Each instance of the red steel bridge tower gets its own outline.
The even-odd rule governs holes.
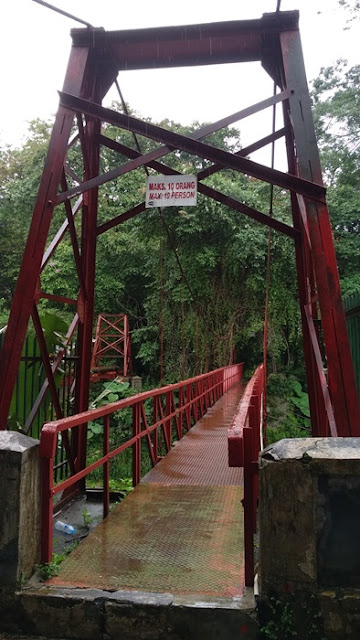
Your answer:
[[[95,340],[92,354],[91,369],[94,378],[99,379],[109,379],[109,373],[115,373],[124,377],[132,376],[131,348],[128,321],[128,317],[124,314],[102,314],[98,316],[96,329]]]
[[[256,20],[107,32],[101,28],[82,28],[72,30],[72,48],[27,242],[24,253],[0,359],[0,428],[5,428],[28,324],[31,316],[37,334],[47,378],[46,384],[53,398],[57,417],[61,417],[61,408],[56,400],[55,373],[60,364],[61,352],[55,361],[49,361],[38,311],[39,299],[46,297],[74,307],[74,318],[69,328],[67,339],[77,336],[78,352],[75,391],[75,412],[87,410],[91,370],[96,248],[98,236],[146,210],[144,201],[100,225],[97,220],[98,187],[143,165],[165,175],[176,173],[166,165],[166,154],[177,149],[210,161],[213,165],[198,174],[198,188],[201,193],[287,236],[295,250],[305,358],[313,435],[359,436],[360,432],[359,409],[328,211],[313,123],[298,26],[298,11],[265,14]],[[103,107],[102,101],[120,71],[246,62],[259,61],[278,87],[277,94],[186,136]],[[226,167],[281,188],[290,193],[292,224],[286,224],[204,184],[202,179]],[[204,139],[210,134],[275,104],[282,104],[284,126],[236,153],[231,153],[207,144]],[[78,281],[78,292],[71,301],[41,289],[41,275],[65,234],[70,235]],[[102,121],[158,142],[157,148],[146,154],[103,136],[101,126]],[[248,157],[251,153],[281,138],[285,140],[288,164],[287,173],[251,161]],[[104,175],[99,172],[102,148],[110,148],[129,158]],[[75,144],[81,151],[84,172],[79,177],[70,163],[68,152]],[[49,244],[49,229],[55,207],[64,210],[64,222]],[[77,467],[81,469],[86,453],[86,433],[80,427],[77,437]],[[81,218],[81,233],[75,223],[75,217]]]

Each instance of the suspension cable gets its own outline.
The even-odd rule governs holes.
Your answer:
[[[161,236],[160,241],[160,386],[164,385],[163,384],[163,359],[164,361],[163,352],[164,341],[163,330],[163,319],[164,297],[164,293],[163,270],[163,241]]]
[[[72,14],[61,9],[49,3],[44,0],[32,0],[35,2],[49,9],[53,10],[53,11],[71,19],[80,23],[88,27],[89,28],[94,28],[93,25],[86,21],[82,19],[77,17]]]
[[[271,248],[272,238],[271,229],[269,226],[268,233],[268,240],[266,266],[266,282],[264,331],[263,336],[263,356],[264,378],[264,393],[263,416],[263,434],[265,431],[267,422],[266,401],[267,360],[268,344],[268,318],[269,304],[270,282],[271,254]],[[269,208],[269,217],[273,217],[274,186],[272,183],[270,187]],[[276,122],[276,104],[274,104],[272,110],[272,133],[275,134]],[[275,159],[275,140],[273,140],[271,146],[271,168],[274,169]],[[276,9],[276,13],[280,12],[281,0],[277,0]],[[277,90],[277,86],[274,80],[273,90],[273,94],[275,97]]]
[[[210,327],[206,318],[202,311],[199,303],[196,298],[179,256],[173,237],[164,215],[163,209],[158,206],[158,213],[166,232],[170,245],[175,257],[182,279],[186,286],[190,294],[195,312],[197,312],[201,317],[210,334],[217,339],[221,341],[225,339],[224,336],[220,336]],[[130,115],[122,92],[117,79],[116,78],[115,83],[125,115]],[[136,133],[132,131],[133,138],[138,152],[142,154],[142,150]],[[150,175],[147,165],[142,165],[147,176]]]

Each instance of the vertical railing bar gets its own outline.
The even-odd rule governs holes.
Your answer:
[[[196,398],[197,398],[195,387],[196,387],[196,383],[192,383],[190,387],[191,391],[191,401],[190,399],[194,423],[198,422],[197,421],[197,402]]]
[[[103,517],[104,519],[108,516],[110,508],[110,462],[108,459],[103,466]],[[108,414],[103,417],[103,455],[105,456],[109,453],[110,449],[110,415]]]
[[[182,438],[183,434],[184,413],[183,407],[184,403],[184,387],[181,387],[178,392],[178,408],[180,409],[179,414],[179,422],[180,438]]]
[[[156,463],[157,463],[159,459],[158,450],[158,428],[156,428],[153,432],[153,443],[155,458]],[[153,397],[153,423],[154,425],[157,421],[157,417],[158,413],[157,408],[157,397]]]
[[[53,499],[52,495],[53,483],[53,457],[43,457],[41,460],[41,484],[42,488],[41,497],[42,504],[41,519],[41,563],[49,563],[52,559],[52,540],[53,518]]]
[[[66,388],[67,370],[68,362],[67,364],[66,352],[65,352],[63,360],[64,364],[63,366],[64,372],[61,380],[62,384],[60,383],[59,390],[60,393],[61,391],[62,399],[62,411],[65,418],[67,416],[66,399]]]
[[[135,442],[132,446],[132,472],[133,482],[134,488],[140,482],[141,476],[141,445],[140,438],[136,438]],[[133,405],[133,420],[132,427],[133,437],[139,436],[141,429],[141,413],[140,404],[142,404],[138,402]]]
[[[147,441],[149,453],[152,465],[153,466],[155,466],[157,461],[156,460],[156,456],[154,452],[153,444],[150,433],[147,433]],[[146,415],[145,408],[144,404],[142,402],[141,409],[141,414],[143,422],[146,431],[148,428],[148,423]]]
[[[179,428],[180,423],[179,418],[181,413],[177,411],[178,405],[177,407],[175,396],[175,391],[171,393],[171,412],[175,413],[174,419],[176,435],[178,440],[180,440],[182,436],[180,431]]]
[[[172,427],[172,421],[173,420],[169,419],[165,421],[165,431],[167,435],[167,443],[168,451],[170,451],[172,442],[172,435],[171,431]],[[167,391],[165,395],[165,415],[167,418],[171,412],[171,392]]]

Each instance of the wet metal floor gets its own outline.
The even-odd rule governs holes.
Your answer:
[[[212,408],[154,469],[147,474],[139,485],[61,564],[59,575],[49,582],[56,585],[99,588],[109,590],[134,590],[146,592],[222,596],[242,596],[244,580],[242,490],[242,470],[227,468],[227,429],[240,399],[242,390],[240,386],[235,386]]]

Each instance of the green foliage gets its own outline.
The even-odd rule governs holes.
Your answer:
[[[164,209],[160,217],[158,211],[149,211],[101,235],[98,239],[95,312],[127,313],[130,320],[136,371],[156,385],[159,379],[160,298],[162,298],[164,337],[164,381],[168,382],[230,362],[236,348],[238,359],[242,351],[250,363],[258,363],[261,344],[265,290],[264,274],[267,244],[267,231],[261,225],[214,201],[199,195],[198,207],[189,209]],[[5,228],[0,240],[6,261],[0,276],[6,278],[1,289],[6,305],[10,299],[27,229],[23,222],[25,199],[27,222],[34,202],[49,136],[49,124],[37,121],[31,124],[29,137],[21,150],[5,149],[0,171],[4,177],[0,203],[0,222]],[[289,340],[298,333],[299,318],[294,286],[294,263],[293,248],[288,238],[275,238],[272,249],[274,262],[279,264],[272,277],[273,296],[270,309],[271,337],[270,351],[275,360],[289,360]],[[104,223],[144,199],[145,177],[143,170],[139,169],[108,184],[99,193],[99,223]],[[71,299],[76,297],[78,285],[70,238],[66,233],[42,274],[42,289]],[[207,184],[267,213],[269,205],[269,186],[229,170],[224,170],[206,179]],[[181,152],[175,152],[167,155],[166,164],[183,173],[197,171],[206,167],[209,163]],[[205,141],[222,149],[237,151],[241,148],[239,132],[231,127],[210,135]],[[128,159],[110,149],[103,148],[100,171],[108,171]],[[280,190],[275,189],[275,213],[280,219],[289,221],[288,200]],[[129,146],[133,144],[132,135],[105,124],[104,130],[107,136]],[[68,161],[78,174],[82,173],[79,145],[73,145]],[[200,126],[198,122],[188,127],[166,120],[161,125],[183,133],[191,133]],[[59,206],[55,210],[50,232],[50,240],[63,220],[63,211]],[[157,144],[139,136],[139,143],[144,152],[154,149]],[[58,310],[59,303],[43,299],[40,304],[43,310]],[[181,275],[175,254],[180,260],[191,288],[191,293]],[[76,233],[81,234],[81,215],[75,218]],[[89,434],[98,435],[98,427],[90,425]],[[286,276],[278,276],[285,264]],[[115,400],[116,391],[105,400]],[[18,242],[14,242],[14,231],[18,232]],[[162,262],[163,282],[160,273],[160,258]],[[67,177],[71,187],[73,178]]]
[[[269,610],[268,614],[269,618],[268,622],[261,626],[260,637],[269,640],[286,640],[297,637],[297,633],[294,627],[293,615],[290,603],[288,602],[284,604],[279,600],[274,597],[270,598],[268,606]]]
[[[130,387],[129,382],[124,382],[116,379],[110,382],[103,383],[103,389],[100,394],[91,401],[89,409],[93,409],[120,400],[124,398],[129,397],[135,393]]]
[[[109,486],[110,490],[118,493],[123,499],[133,489],[132,478],[126,477],[131,471],[131,463],[129,456],[131,457],[131,451],[126,451],[112,459],[110,466],[110,477]],[[117,401],[135,394],[134,390],[130,388],[129,383],[122,382],[118,379],[113,381],[101,384],[101,391],[95,396],[90,405],[92,409]],[[113,448],[130,436],[132,424],[132,408],[129,407],[116,412],[110,416],[110,448]],[[98,460],[102,452],[102,439],[103,427],[102,422],[92,421],[88,423],[88,465]],[[102,469],[98,468],[88,476],[87,483],[87,487],[97,487],[102,481]]]
[[[40,120],[36,120],[29,124],[29,133],[28,138],[20,150],[7,146],[0,149],[0,294],[9,306],[13,295],[17,274],[21,260],[42,171],[49,139],[50,127],[49,123]]]
[[[269,376],[267,390],[268,419],[267,436],[268,445],[283,438],[302,437],[308,437],[310,434],[310,415],[308,394],[303,392],[301,383],[293,376],[286,376],[283,374],[273,374]]]
[[[98,236],[95,312],[127,313],[130,322],[134,369],[155,387],[160,381],[160,315],[162,315],[164,382],[169,382],[226,364],[233,358],[246,360],[251,367],[261,359],[265,293],[265,271],[268,236],[267,229],[241,214],[199,194],[197,208],[150,210]],[[357,145],[359,130],[358,100],[359,68],[347,69],[342,62],[335,67],[323,70],[313,85],[314,112],[324,160],[340,273],[346,294],[355,291],[360,282],[358,259],[359,208],[358,183],[360,167]],[[0,294],[4,300],[4,311],[11,297],[49,138],[49,124],[37,120],[31,126],[28,139],[21,149],[4,148],[0,166],[2,184],[0,195],[0,281]],[[299,370],[302,360],[301,330],[293,243],[287,237],[274,233],[272,237],[269,321],[269,359],[273,370]],[[99,191],[98,224],[106,222],[144,200],[146,175],[141,168],[109,183]],[[65,235],[42,274],[42,289],[71,299],[77,296],[78,282],[69,233]],[[266,213],[269,209],[270,186],[231,170],[223,170],[205,179],[204,183]],[[177,151],[167,155],[165,163],[183,173],[198,171],[210,165],[205,161]],[[241,147],[239,130],[226,128],[206,138],[207,142],[225,150],[238,151]],[[274,214],[278,219],[291,224],[289,197],[280,189],[274,188]],[[108,171],[128,160],[126,156],[103,147],[100,172]],[[108,137],[132,147],[133,141],[131,133],[119,130],[111,125],[104,125],[104,132]],[[69,163],[81,177],[83,169],[78,144],[70,150]],[[162,126],[190,135],[200,123],[187,127],[165,119]],[[64,213],[62,207],[56,207],[50,232],[50,240],[62,222]],[[306,398],[294,395],[297,412],[306,418]],[[157,144],[139,136],[139,143],[143,152],[153,150]],[[41,300],[41,308],[45,311],[60,309],[57,301]],[[89,439],[100,438],[100,425],[89,424]],[[104,402],[113,401],[122,396],[115,389],[104,396]],[[80,213],[75,219],[75,227],[80,238],[82,221]],[[181,261],[190,289],[181,274],[177,260]],[[69,175],[69,187],[74,182]],[[112,108],[121,109],[115,102]]]
[[[359,250],[360,244],[359,236],[360,232],[360,194],[359,190],[360,170],[360,148],[359,144],[360,132],[360,64],[349,68],[346,61],[340,59],[334,66],[322,69],[318,77],[313,83],[312,95],[316,130],[320,146],[322,163],[328,188],[329,209],[333,230],[340,278],[344,295],[350,295],[359,290],[360,282]]]
[[[90,409],[94,409],[120,400],[135,394],[135,390],[131,389],[129,383],[120,381],[116,380],[102,384],[102,390],[90,403]],[[132,423],[132,408],[130,407],[114,413],[110,418],[112,428],[111,433],[111,440],[118,435],[119,430],[124,430],[129,429]],[[88,423],[88,441],[102,434],[103,428],[101,421],[92,421]],[[94,439],[89,451],[90,455],[93,450],[97,450],[101,441],[101,437]]]
[[[49,579],[53,576],[58,575],[59,571],[59,566],[63,561],[74,549],[78,545],[78,541],[74,541],[71,545],[68,545],[65,551],[62,554],[54,553],[53,552],[51,561],[47,563],[35,565],[35,569],[39,572],[39,576],[42,581],[45,581]]]
[[[85,507],[82,513],[84,527],[87,529],[89,529],[93,518],[91,514],[86,507]]]
[[[360,14],[360,0],[338,0],[338,4],[349,12],[349,16],[347,20],[348,24],[357,19],[359,14]]]
[[[124,498],[133,490],[133,482],[131,478],[122,478],[116,477],[118,478],[111,478],[109,484],[111,492],[112,491],[120,494],[121,497]]]
[[[295,394],[291,399],[292,403],[298,408],[305,417],[310,418],[309,398],[307,393],[302,391],[301,383],[296,380],[291,380],[290,385]]]
[[[271,595],[266,601],[262,600],[258,603],[258,609],[260,625],[259,636],[259,640],[289,640],[292,638],[300,640],[327,640],[324,636],[323,621],[318,602],[315,596],[311,594],[286,593],[282,596],[276,595]]]

